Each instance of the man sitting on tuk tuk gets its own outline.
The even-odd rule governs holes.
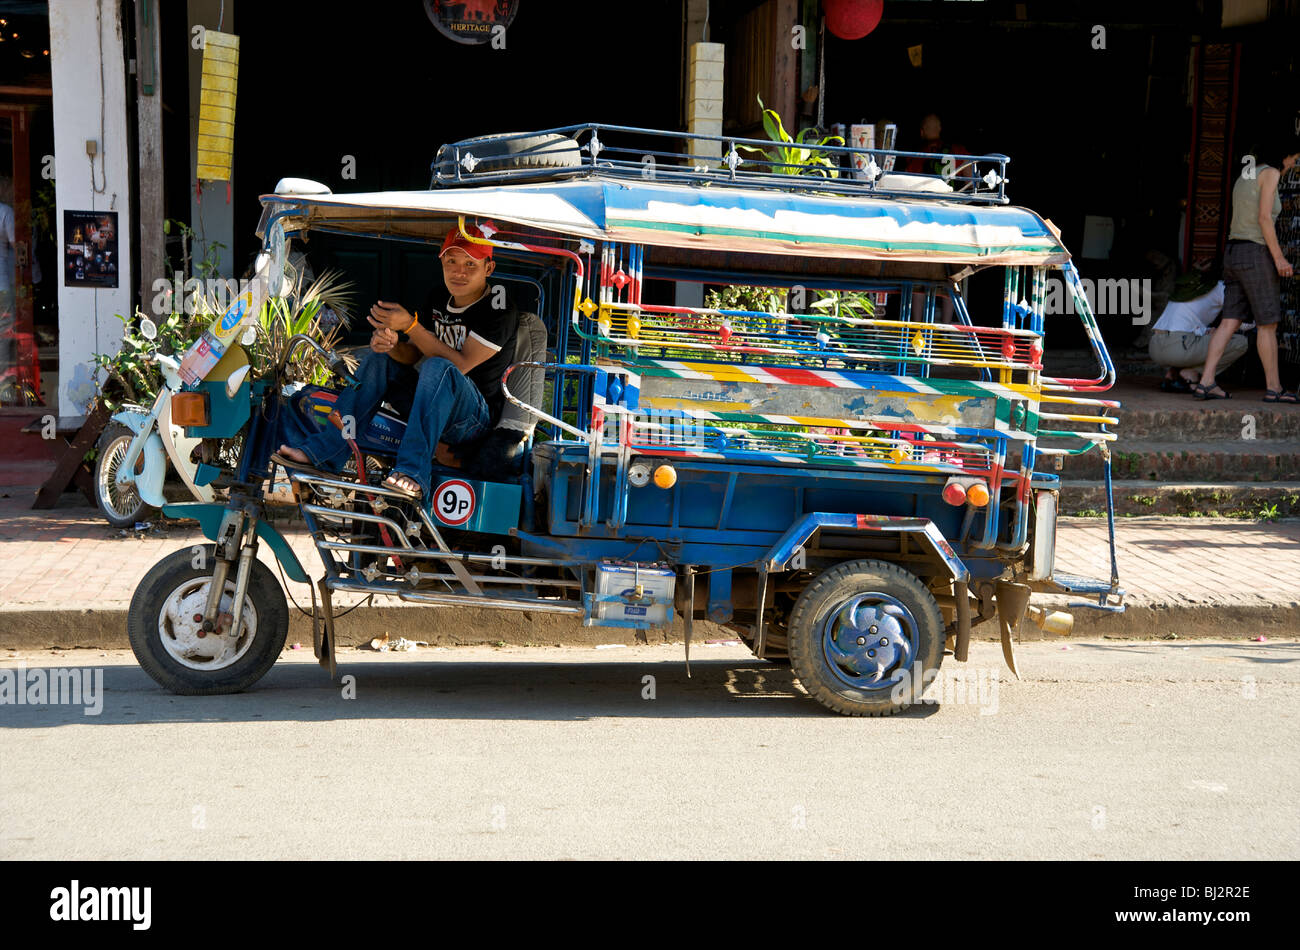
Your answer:
[[[495,267],[491,245],[472,243],[454,228],[444,241],[439,255],[448,296],[433,291],[425,308],[413,315],[399,303],[377,301],[368,318],[374,329],[369,348],[355,372],[356,385],[341,392],[335,407],[342,418],[352,417],[355,432],[362,432],[385,400],[406,417],[406,427],[393,472],[382,485],[418,500],[429,490],[435,451],[440,442],[453,446],[476,439],[489,431],[505,407],[500,380],[513,360],[518,321],[516,310],[488,288],[487,282]],[[336,473],[349,458],[350,449],[338,427],[326,426],[294,446],[282,445],[273,460],[291,467],[313,466]],[[479,228],[467,224],[467,233],[482,238]]]

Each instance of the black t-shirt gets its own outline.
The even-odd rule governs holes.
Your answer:
[[[420,323],[445,345],[460,353],[466,340],[471,336],[479,343],[496,351],[491,356],[466,374],[483,395],[494,423],[500,417],[505,401],[501,388],[501,378],[515,357],[515,345],[518,326],[518,314],[512,303],[504,299],[490,286],[480,299],[463,310],[457,310],[445,289],[431,292],[424,307],[415,311]],[[494,308],[494,300],[503,305]]]

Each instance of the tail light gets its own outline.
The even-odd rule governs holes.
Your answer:
[[[971,477],[958,477],[954,476],[948,480],[942,491],[942,499],[950,505],[957,506],[968,503],[974,507],[984,507],[989,503],[991,495],[987,483],[982,479]]]
[[[210,424],[210,410],[208,392],[182,392],[171,396],[171,410],[172,422],[177,425],[185,427],[202,427]]]
[[[954,480],[949,480],[942,492],[943,500],[949,504],[955,506],[960,506],[966,502],[967,494],[966,487],[959,482]]]

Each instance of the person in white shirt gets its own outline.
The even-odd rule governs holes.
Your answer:
[[[1193,272],[1179,279],[1168,304],[1153,328],[1148,350],[1153,361],[1166,367],[1166,375],[1159,388],[1167,392],[1191,393],[1193,384],[1200,381],[1209,350],[1211,335],[1208,328],[1219,316],[1224,306],[1225,286],[1222,280],[1214,281],[1209,275]],[[1248,348],[1245,336],[1235,332],[1230,338],[1218,366],[1224,367],[1242,357]]]
[[[8,313],[12,308],[16,283],[15,262],[15,216],[13,206],[13,194],[12,179],[0,176],[0,311]]]

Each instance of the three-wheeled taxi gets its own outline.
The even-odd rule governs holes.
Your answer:
[[[186,383],[172,414],[194,439],[243,441],[237,469],[200,466],[200,480],[229,488],[227,504],[170,504],[167,515],[197,518],[212,545],[173,553],[150,570],[132,600],[128,632],[139,663],[164,687],[183,694],[245,690],[268,671],[284,646],[288,614],[283,588],[255,552],[265,542],[289,578],[308,583],[310,574],[266,516],[266,489],[287,422],[328,426],[337,391],[291,380],[292,358],[255,379],[238,340],[264,295],[279,292],[288,245],[321,238],[433,247],[452,229],[493,247],[498,281],[527,306],[501,386],[507,403],[489,438],[457,448],[462,467],[435,466],[432,490],[419,503],[381,486],[402,437],[403,419],[385,410],[351,440],[356,478],[290,470],[295,502],[321,556],[316,654],[335,673],[334,593],[382,594],[412,602],[568,614],[589,625],[647,628],[683,618],[688,663],[692,621],[705,618],[736,630],[757,656],[788,664],[809,696],[844,715],[894,714],[917,700],[949,649],[964,662],[973,626],[995,619],[1013,672],[1012,639],[1034,592],[1086,594],[1088,606],[1122,610],[1112,531],[1108,579],[1065,576],[1054,570],[1059,456],[1097,450],[1108,460],[1114,404],[1091,395],[1112,385],[1115,373],[1068,253],[1048,221],[1006,200],[1006,156],[973,156],[957,177],[885,172],[909,153],[873,152],[861,178],[741,158],[741,150],[769,143],[591,124],[443,146],[428,191],[345,194],[293,179],[262,199],[260,286],[230,309],[181,364]],[[1097,364],[1089,379],[1044,375],[1045,296],[1052,271],[1067,285]],[[970,313],[962,286],[985,269],[1002,270],[1000,307]],[[706,306],[706,289],[749,288],[745,306]],[[316,353],[345,386],[348,376],[334,353]],[[1039,613],[1053,630],[1068,630],[1069,615]],[[852,165],[849,149],[824,148],[835,164]],[[319,348],[305,336],[292,342],[303,354]]]

